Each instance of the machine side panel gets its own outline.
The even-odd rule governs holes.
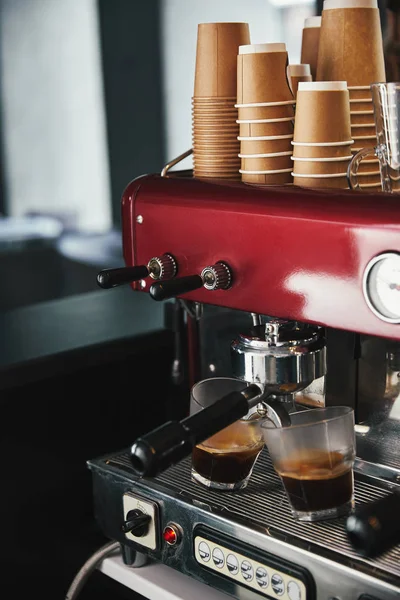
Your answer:
[[[153,256],[168,252],[174,255],[178,262],[178,276],[199,274],[204,267],[220,260],[226,261],[233,270],[233,284],[230,290],[209,291],[204,288],[184,295],[189,300],[273,316],[316,323],[335,328],[392,338],[400,340],[400,325],[387,323],[375,316],[367,305],[362,292],[362,281],[365,268],[372,257],[388,251],[400,252],[400,211],[397,197],[385,194],[360,194],[353,192],[323,192],[280,187],[262,190],[243,184],[210,183],[189,179],[153,177],[144,178],[134,203],[132,188],[124,200],[124,254],[127,264],[145,264]],[[138,213],[144,218],[141,224],[135,223]],[[145,292],[152,281],[147,281]],[[128,226],[134,229],[132,236]]]

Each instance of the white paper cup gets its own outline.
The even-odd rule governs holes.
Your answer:
[[[347,90],[347,81],[315,81],[313,82],[299,82],[298,91],[338,91]]]
[[[273,136],[268,136],[248,137],[243,137],[239,136],[237,139],[240,141],[269,141],[278,140],[289,139],[293,139],[293,134],[287,134],[289,135]]]
[[[352,159],[352,155],[348,155],[350,156],[338,157],[314,158],[296,157],[292,156],[292,160],[294,161],[305,162],[343,162],[347,160],[348,161]]]
[[[248,119],[236,120],[236,123],[241,124],[257,124],[285,122],[293,121],[295,117],[283,117],[285,118],[275,119]]]
[[[292,172],[291,175],[299,178],[303,178],[322,179],[345,177],[347,174],[347,172],[342,173],[326,174],[299,174]]]
[[[307,17],[304,22],[304,28],[308,28],[319,27],[321,26],[321,22],[322,18],[321,16],[310,16],[312,17]]]
[[[350,145],[354,143],[353,139],[350,140],[338,142],[322,142],[318,143],[310,142],[302,142],[298,141],[294,142],[292,140],[291,145],[296,146],[317,147],[322,146],[320,147],[334,146],[341,146]]]
[[[285,156],[290,156],[292,152],[277,152],[279,153],[274,153],[254,154],[238,154],[239,158],[271,158]]]
[[[243,108],[264,107],[278,106],[291,105],[295,105],[296,101],[294,99],[292,100],[275,102],[261,103],[236,104],[233,106],[236,108]]]
[[[323,10],[332,9],[355,8],[378,8],[378,4],[377,0],[325,0],[323,4]]]
[[[241,169],[238,171],[242,174],[259,175],[269,175],[285,173],[291,173],[291,168],[287,169],[274,170],[258,171],[246,171]]]
[[[286,43],[264,43],[262,44],[255,44],[245,45],[239,46],[238,50],[239,54],[250,54],[259,53],[282,52],[287,52]]]

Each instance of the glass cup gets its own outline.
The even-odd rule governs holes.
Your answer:
[[[353,464],[355,457],[354,411],[348,407],[340,406],[306,410],[291,414],[291,426],[276,429],[271,421],[263,421],[261,427],[274,467],[281,479],[295,519],[301,521],[314,521],[334,518],[349,514],[354,506]]]
[[[261,421],[259,416],[254,412],[249,414],[196,446],[192,453],[192,467],[191,476],[193,480],[215,490],[236,490],[246,488],[256,461],[264,445],[264,440],[259,425]],[[193,414],[212,404],[231,392],[243,390],[246,384],[242,381],[236,379],[219,377],[204,380],[199,382],[192,387],[191,393],[190,414]]]
[[[359,166],[362,160],[367,157],[376,156],[379,160],[382,191],[392,193],[400,193],[400,83],[395,81],[390,83],[375,83],[370,86],[374,109],[374,116],[376,135],[376,145],[360,149],[353,157],[349,164],[347,175],[350,189],[362,190],[357,175]]]

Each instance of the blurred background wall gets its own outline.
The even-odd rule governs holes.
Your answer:
[[[198,22],[245,21],[249,23],[252,43],[285,41],[291,64],[299,63],[303,22],[306,17],[321,13],[323,0],[136,0],[0,0],[0,276],[5,284],[0,292],[0,310],[96,289],[96,272],[102,268],[122,265],[120,202],[124,187],[134,178],[145,173],[160,171],[165,163],[191,147],[191,98],[193,90],[197,31]],[[41,226],[38,217],[46,217],[42,228],[55,231],[52,240],[47,234],[46,252],[37,255]],[[399,0],[380,0],[382,23],[386,23],[387,1],[393,11]],[[32,237],[36,240],[36,253],[25,250]],[[181,166],[191,168],[190,157]],[[397,31],[392,23],[392,38]]]

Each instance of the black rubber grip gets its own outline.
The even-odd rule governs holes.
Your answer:
[[[104,289],[108,289],[112,288],[135,281],[146,278],[149,274],[148,268],[143,265],[130,267],[124,267],[112,269],[106,269],[99,272],[97,276],[97,282],[100,287]]]
[[[157,301],[160,301],[184,294],[202,287],[203,281],[200,275],[192,275],[171,280],[156,282],[151,286],[149,291],[152,298]]]
[[[153,477],[184,458],[190,454],[194,446],[208,438],[244,416],[249,411],[248,399],[261,394],[257,385],[245,387],[247,399],[240,391],[232,392],[210,406],[178,422],[168,422],[140,438],[131,447],[131,463],[136,474],[142,476]]]
[[[350,542],[355,550],[360,554],[367,557],[376,557],[400,542],[400,492],[393,492],[385,497],[369,503],[358,506],[354,514],[348,517],[346,523],[346,531]]]

